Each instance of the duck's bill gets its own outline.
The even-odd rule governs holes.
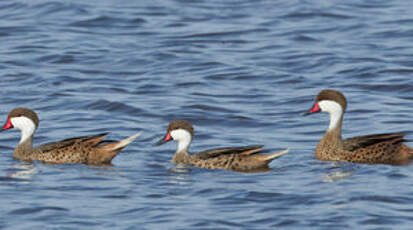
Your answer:
[[[161,145],[171,140],[172,140],[172,138],[170,134],[169,133],[169,132],[165,135],[166,136],[157,142],[156,143],[157,146]]]
[[[12,124],[10,119],[8,119],[6,123],[0,130],[0,132],[6,131],[7,130],[13,128],[13,124]]]
[[[317,113],[321,111],[320,107],[318,103],[315,103],[310,110],[307,111],[303,113],[300,114],[303,116],[307,116],[312,114]]]
[[[303,116],[307,116],[313,114],[311,111],[305,111],[307,112],[303,112],[299,115]]]
[[[155,145],[158,146],[159,146],[169,141],[165,141],[164,139],[159,140],[158,143],[157,141]]]

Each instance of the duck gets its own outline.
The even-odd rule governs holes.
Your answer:
[[[17,107],[10,111],[5,124],[0,130],[2,132],[15,128],[21,131],[21,139],[14,150],[13,155],[14,158],[24,161],[39,161],[54,164],[74,164],[78,163],[92,165],[106,165],[111,164],[111,160],[124,148],[138,137],[140,136],[140,132],[120,141],[103,140],[107,135],[109,133],[103,133],[95,135],[75,137],[55,142],[43,144],[34,148],[32,144],[34,135],[39,125],[39,119],[36,113],[30,109],[22,107]]]
[[[302,115],[309,115],[324,112],[330,114],[330,123],[324,135],[317,145],[315,151],[315,158],[326,161],[344,161],[358,163],[375,164],[408,165],[413,157],[413,149],[405,145],[405,133],[386,133],[361,136],[354,137],[342,140],[342,129],[343,117],[347,107],[347,101],[344,95],[340,91],[332,89],[324,89],[317,94],[314,105]]]
[[[194,129],[190,122],[186,120],[173,120],[168,126],[166,135],[155,144],[157,145],[161,145],[172,140],[178,141],[178,144],[176,152],[172,158],[172,162],[178,164],[191,165],[199,168],[214,169],[223,169],[247,172],[263,169],[262,170],[268,169],[268,164],[273,160],[289,152],[289,149],[270,154],[260,154],[264,147],[261,145],[253,145],[238,147],[228,147],[211,149],[192,154],[189,153],[189,147],[192,141],[194,134]]]

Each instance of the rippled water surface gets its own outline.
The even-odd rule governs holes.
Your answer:
[[[413,2],[402,0],[391,1],[375,0],[324,1],[288,0],[281,1],[219,0],[83,1],[16,0],[0,2],[0,123],[11,109],[18,106],[31,107],[42,119],[35,140],[37,144],[72,137],[110,131],[109,139],[120,139],[142,130],[142,136],[116,157],[111,167],[97,167],[82,165],[57,165],[21,163],[11,157],[20,135],[17,131],[2,132],[0,138],[0,228],[15,229],[277,229],[410,229],[413,222],[413,166],[366,165],[324,162],[315,159],[312,151],[329,123],[326,114],[304,117],[299,114],[310,107],[318,91],[324,88],[335,88],[345,93],[349,102],[344,128],[344,137],[384,132],[406,131],[409,139],[413,139]],[[177,145],[171,143],[158,147],[152,145],[164,135],[166,126],[172,119],[188,119],[194,124],[196,132],[192,151],[209,148],[263,143],[268,150],[276,151],[289,147],[291,153],[271,163],[271,170],[263,173],[246,173],[192,168],[188,170],[176,169],[170,160]]]

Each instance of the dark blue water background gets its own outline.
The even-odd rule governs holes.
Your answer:
[[[13,229],[276,229],[407,229],[413,229],[413,166],[360,165],[317,161],[313,155],[313,149],[329,124],[327,114],[301,118],[300,113],[310,107],[318,91],[328,87],[342,90],[350,101],[344,123],[344,137],[401,130],[413,140],[413,2],[404,0],[389,1],[261,0],[220,0],[82,1],[18,0],[0,2],[0,122],[6,119],[7,113],[14,107],[25,106],[36,110],[41,120],[34,143],[43,143],[71,137],[110,131],[109,139],[120,139],[142,130],[142,136],[114,159],[112,168],[75,165],[24,164],[12,158],[12,152],[21,135],[16,131],[2,132],[0,138],[0,228]],[[252,174],[205,169],[176,170],[170,160],[175,150],[175,143],[154,148],[153,143],[163,136],[168,122],[178,118],[189,119],[195,126],[196,133],[192,150],[248,144],[263,144],[271,151],[292,148],[289,154],[271,163],[271,172]]]

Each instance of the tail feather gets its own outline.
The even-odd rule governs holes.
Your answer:
[[[102,142],[104,138],[109,134],[107,133],[103,133],[101,134],[100,134],[93,136],[86,137],[80,140],[86,145],[88,145],[95,146]]]
[[[102,144],[102,145],[97,147],[97,149],[89,154],[88,159],[88,164],[105,164],[110,163],[113,158],[125,147],[133,141],[138,137],[140,136],[140,133],[137,133],[133,135],[120,141],[111,141],[106,144]]]
[[[253,153],[257,153],[261,151],[262,151],[263,147],[259,146],[259,147],[246,151],[241,153],[241,155],[246,155],[244,156],[255,154]]]
[[[112,151],[120,150],[125,147],[132,142],[142,134],[140,132],[131,136],[120,141],[110,143],[102,146],[101,148],[104,149]]]
[[[270,161],[274,160],[274,159],[286,154],[289,152],[289,148],[288,148],[282,151],[278,152],[277,152],[270,154],[260,155],[260,158],[265,161]]]

